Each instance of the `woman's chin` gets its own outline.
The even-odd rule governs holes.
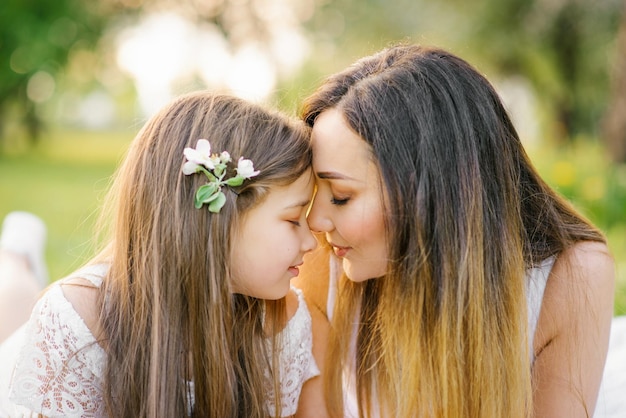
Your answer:
[[[342,261],[342,265],[344,272],[346,276],[350,281],[358,283],[373,279],[381,276],[383,274],[376,274],[380,272],[367,269],[364,269],[362,264],[359,269],[359,263],[353,263],[345,257]]]

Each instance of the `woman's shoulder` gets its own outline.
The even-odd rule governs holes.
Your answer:
[[[541,308],[540,323],[541,337],[536,343],[536,350],[556,336],[562,334],[564,330],[577,328],[588,329],[593,323],[581,324],[585,322],[601,321],[603,317],[612,316],[614,292],[615,270],[613,258],[606,244],[599,242],[592,242],[584,241],[575,244],[565,250],[556,257],[548,278]]]
[[[565,250],[556,258],[551,274],[550,280],[558,283],[563,282],[562,286],[567,287],[580,287],[583,292],[591,288],[613,287],[615,276],[614,260],[607,245],[601,242],[582,241],[575,244]]]
[[[576,243],[557,256],[550,272],[546,290],[547,298],[544,302],[560,305],[557,309],[577,309],[580,303],[590,303],[596,300],[612,304],[615,275],[615,270],[613,258],[606,244],[599,242],[584,241]]]

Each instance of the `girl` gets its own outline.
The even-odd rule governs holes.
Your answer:
[[[304,217],[313,191],[309,131],[304,125],[235,98],[201,92],[181,97],[152,118],[140,131],[116,177],[106,213],[114,213],[109,244],[87,267],[52,285],[38,303],[22,335],[24,339],[8,394],[13,406],[48,416],[254,417],[306,415],[317,401],[318,371],[312,352],[311,317],[300,291],[290,288],[290,280],[297,275],[304,255],[317,245]]]
[[[328,79],[304,104],[303,119],[312,127],[313,163],[318,188],[308,219],[312,230],[322,232],[334,254],[326,271],[331,280],[327,287],[317,285],[321,270],[310,270],[315,279],[306,281],[312,298],[327,309],[333,323],[327,358],[328,397],[333,415],[405,417],[585,417],[593,414],[606,356],[613,306],[614,267],[603,234],[546,185],[534,169],[501,102],[490,83],[462,59],[441,50],[408,45],[390,48],[360,61]]]

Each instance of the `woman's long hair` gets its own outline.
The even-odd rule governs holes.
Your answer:
[[[152,118],[137,135],[123,164],[118,171],[109,202],[113,217],[110,244],[100,257],[111,265],[101,289],[100,304],[103,345],[106,349],[105,400],[107,413],[113,417],[179,417],[183,416],[214,417],[264,417],[280,413],[280,401],[276,411],[266,411],[267,385],[273,386],[275,396],[280,397],[275,338],[271,350],[266,349],[267,336],[276,336],[284,320],[284,300],[267,302],[248,296],[231,294],[230,285],[233,257],[232,238],[247,212],[262,201],[272,186],[289,184],[310,168],[311,156],[308,128],[302,123],[235,98],[200,92],[181,97]],[[194,193],[206,180],[203,175],[186,176],[182,172],[184,147],[194,147],[200,138],[209,139],[213,152],[229,151],[233,159],[233,170],[240,155],[252,160],[260,174],[237,188],[225,187],[226,203],[218,214],[194,207]]]
[[[576,212],[541,180],[527,157],[516,132],[498,96],[489,82],[465,61],[445,51],[401,44],[360,60],[346,70],[331,77],[304,103],[302,118],[312,127],[318,115],[329,108],[339,109],[350,127],[370,145],[385,191],[384,201],[390,260],[386,276],[360,283],[341,280],[327,358],[333,365],[327,365],[327,395],[334,414],[341,415],[341,374],[349,355],[349,338],[357,314],[359,327],[356,345],[357,395],[362,415],[369,415],[377,398],[385,415],[403,417],[527,417],[532,409],[530,358],[528,340],[525,271],[580,240],[605,241],[600,232]]]

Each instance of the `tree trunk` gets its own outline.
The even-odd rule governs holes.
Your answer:
[[[615,58],[612,69],[611,87],[612,97],[604,116],[602,134],[610,155],[613,160],[617,163],[626,163],[626,0],[624,0],[624,6],[622,12],[622,16],[617,40]]]

